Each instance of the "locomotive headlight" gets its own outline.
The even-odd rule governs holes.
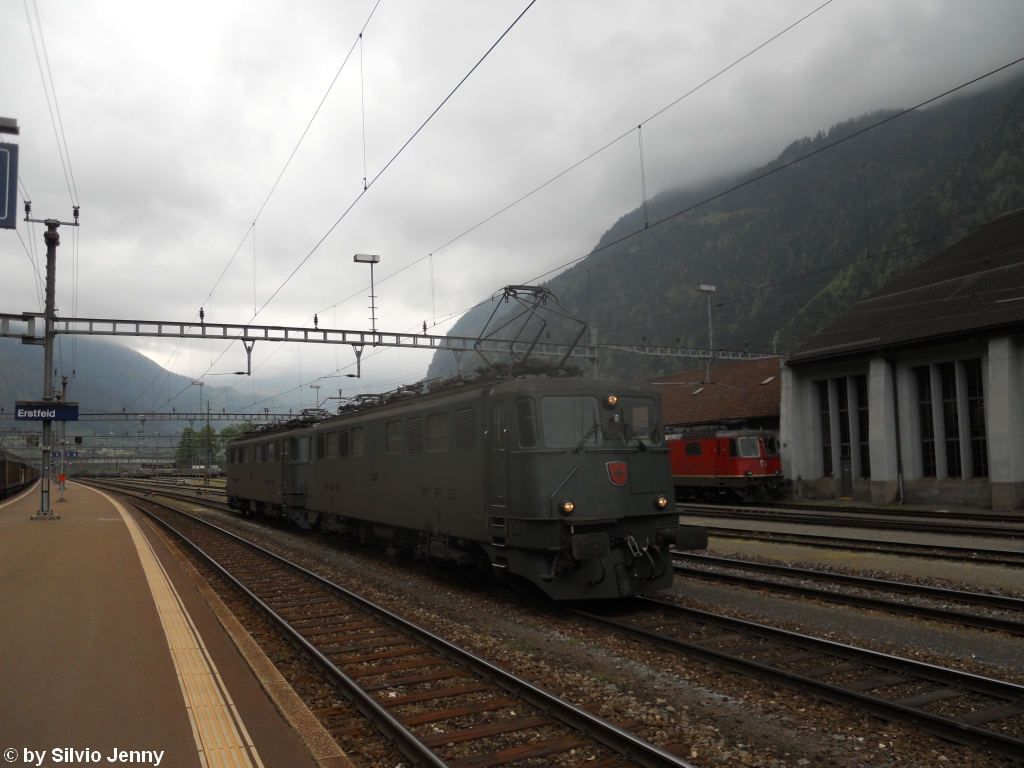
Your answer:
[[[753,474],[752,470],[746,470],[745,474],[748,476],[752,476]]]
[[[608,394],[605,398],[603,402],[606,408],[613,409],[617,405],[618,401],[618,397],[613,394]]]
[[[655,501],[655,505],[657,509],[664,509],[669,505],[669,501],[667,497],[661,494]]]
[[[575,504],[572,500],[566,499],[559,505],[559,509],[563,515],[567,515],[572,514],[575,508]]]

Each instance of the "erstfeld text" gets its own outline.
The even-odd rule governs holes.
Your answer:
[[[102,753],[97,750],[86,749],[80,750],[68,747],[50,749],[49,756],[53,763],[98,763],[102,762],[148,764],[158,767],[163,759],[164,751],[144,750],[127,750],[115,749],[110,753]],[[23,763],[41,767],[48,753],[44,750],[38,752],[26,748],[23,755]]]

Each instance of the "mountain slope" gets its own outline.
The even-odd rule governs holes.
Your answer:
[[[194,411],[199,409],[199,387],[191,387],[191,379],[167,371],[144,355],[112,341],[79,336],[75,358],[76,377],[68,385],[68,398],[79,402],[81,412],[146,412],[172,409]],[[9,418],[16,400],[40,398],[42,392],[43,347],[24,345],[14,339],[0,339],[0,407]],[[211,398],[212,409],[242,410],[252,399],[222,387],[205,386],[203,391],[204,409],[206,399]],[[54,364],[58,371],[72,372],[71,347],[68,337],[59,337],[59,344],[55,349]],[[178,432],[185,423],[169,422],[166,431]],[[81,431],[88,431],[92,422],[80,422]],[[59,374],[55,381],[55,390],[60,388]],[[169,405],[168,400],[175,395],[179,396]]]
[[[896,112],[886,111],[861,116],[790,144],[770,163],[747,174],[690,189],[662,192],[647,203],[651,222],[661,222],[644,230],[642,209],[631,210],[606,230],[591,255],[545,284],[567,307],[599,328],[601,342],[667,344],[707,347],[707,300],[693,289],[700,284],[716,285],[714,316],[715,347],[783,352],[793,348],[851,303],[956,240],[945,235],[985,222],[1004,211],[1024,205],[1024,177],[1021,170],[1023,92],[1019,80],[992,89],[944,101],[928,109],[907,114],[859,136],[853,135]],[[610,353],[602,359],[601,374],[640,378],[673,372],[677,367],[671,360]],[[491,308],[481,307],[465,315],[452,329],[454,336],[478,333]],[[427,376],[448,374],[454,367],[451,353],[436,353]],[[847,137],[847,141],[787,167],[789,163]],[[740,189],[699,204],[746,181]],[[463,369],[478,365],[466,356]]]

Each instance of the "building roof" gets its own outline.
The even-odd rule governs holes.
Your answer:
[[[780,357],[770,357],[714,366],[710,370],[711,383],[704,384],[705,375],[702,370],[684,372],[654,379],[650,382],[662,393],[662,412],[665,425],[694,425],[746,419],[779,417],[781,399],[780,376]]]
[[[904,274],[893,279],[870,297],[854,305],[794,352],[789,361],[790,365],[878,351],[882,349],[965,336],[983,330],[989,332],[1024,327],[1024,208],[1001,216]]]

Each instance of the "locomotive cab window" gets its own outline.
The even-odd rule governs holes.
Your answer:
[[[401,421],[392,421],[385,424],[385,449],[387,454],[400,454],[402,449],[401,425]]]
[[[326,435],[326,454],[327,458],[336,458],[338,455],[338,432],[331,432]]]
[[[339,457],[347,457],[350,451],[349,446],[349,430],[342,430],[339,434]]]
[[[648,398],[623,398],[621,402],[626,427],[628,428],[623,436],[627,443],[635,443],[637,438],[645,445],[661,445],[662,437],[659,427],[657,414],[658,410],[654,402]]]
[[[310,461],[310,437],[304,437],[299,440],[299,461],[302,463],[306,463]]]
[[[350,455],[354,457],[360,457],[364,455],[365,442],[364,435],[364,427],[356,427],[351,430],[351,446]]]
[[[653,405],[639,405],[627,409],[626,421],[634,435],[647,445],[659,445],[661,441]]]
[[[768,457],[776,457],[779,455],[778,442],[774,437],[764,437],[763,441],[765,456]]]
[[[730,439],[729,444],[729,454],[731,458],[741,457],[744,458],[756,458],[760,457],[760,450],[757,437],[742,437]]]
[[[594,447],[601,445],[602,440],[599,411],[597,398],[592,396],[549,396],[541,399],[541,411],[545,445],[551,448],[575,448],[580,445]]]
[[[316,458],[321,459],[325,458],[325,435],[322,433],[316,436]]]
[[[274,460],[279,462],[282,458],[281,449],[281,441],[275,441],[273,445],[274,445]]]
[[[696,442],[689,442],[685,443],[685,456],[700,456],[702,453],[702,443],[694,441]]]
[[[519,446],[523,448],[533,448],[537,446],[538,440],[535,406],[533,398],[523,397],[516,400],[516,412]]]
[[[447,413],[438,413],[427,416],[427,451],[444,451],[448,450],[449,433],[449,421]]]

